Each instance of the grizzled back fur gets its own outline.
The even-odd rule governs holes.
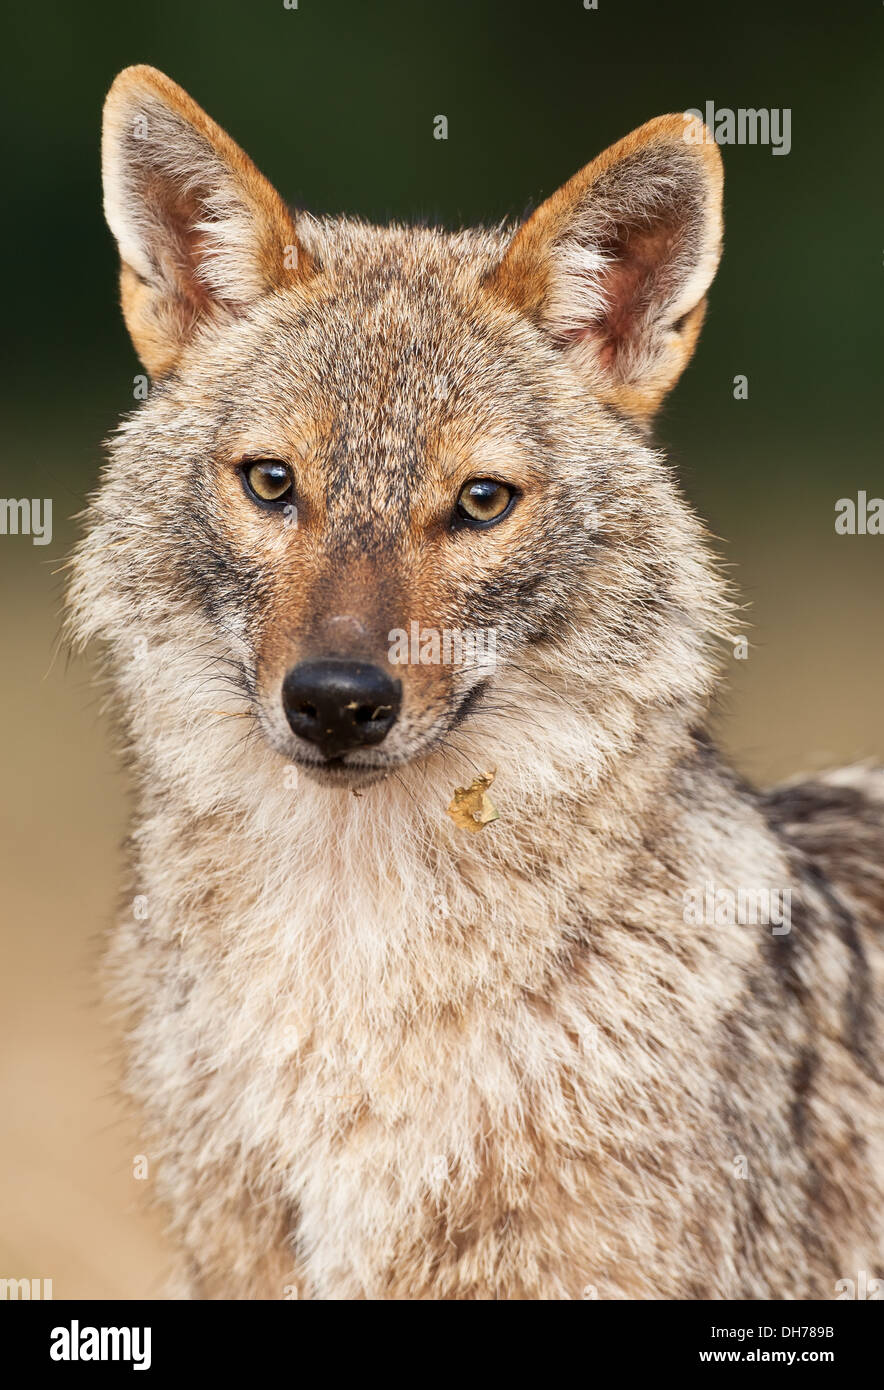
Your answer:
[[[590,164],[518,228],[450,233],[294,215],[230,139],[171,81],[148,67],[122,72],[108,98],[103,146],[107,217],[120,247],[125,320],[152,379],[149,399],[118,429],[75,562],[69,611],[77,640],[102,639],[139,788],[130,885],[107,956],[112,988],[128,1019],[127,1088],[142,1106],[187,1290],[203,1296],[442,1297],[704,1296],[826,1296],[880,1252],[882,1145],[873,971],[880,968],[882,778],[869,771],[764,798],[732,778],[702,733],[730,608],[701,528],[648,437],[649,419],[692,353],[720,248],[721,160],[699,124],[677,115],[653,121]],[[329,657],[388,664],[390,633],[494,630],[497,663],[401,665],[402,712],[384,742],[326,766],[287,724],[279,691],[294,664]],[[791,932],[686,921],[685,896],[712,881],[722,891],[792,892]],[[492,770],[499,820],[471,835],[444,815],[455,786]],[[454,526],[455,502],[471,479],[495,480],[512,498],[498,525]],[[270,458],[294,480],[287,513],[258,505],[243,481],[253,463]]]

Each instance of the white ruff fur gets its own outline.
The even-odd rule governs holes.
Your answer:
[[[434,1216],[454,1229],[489,1182],[519,1212],[529,1188],[541,1218],[545,1201],[542,1156],[546,1148],[583,1146],[590,1175],[606,1154],[608,1175],[590,1192],[585,1161],[570,1178],[578,1205],[571,1258],[517,1274],[536,1297],[576,1296],[587,1282],[613,1293],[643,1290],[643,1272],[626,1264],[627,1244],[659,1233],[663,1196],[653,1175],[610,1166],[614,1154],[647,1148],[645,1126],[661,1087],[668,1092],[666,1129],[654,1142],[681,1153],[688,1188],[710,1180],[690,1170],[690,1153],[713,1080],[699,1064],[706,1024],[720,1015],[754,946],[747,932],[704,940],[678,920],[678,903],[651,881],[642,886],[646,908],[659,913],[661,929],[689,937],[693,964],[610,925],[610,914],[636,897],[625,879],[637,812],[667,770],[667,758],[635,750],[637,710],[608,691],[604,721],[573,699],[576,679],[547,669],[540,681],[504,669],[496,684],[529,705],[541,737],[514,738],[507,720],[476,714],[467,738],[357,795],[316,785],[246,730],[241,710],[204,690],[205,634],[196,630],[119,671],[141,757],[147,813],[136,834],[140,892],[147,894],[150,946],[145,953],[143,925],[126,913],[109,960],[121,999],[142,1016],[131,1038],[130,1088],[153,1097],[152,1121],[172,1127],[181,1096],[200,1095],[187,1143],[190,1166],[207,1175],[232,1164],[257,1201],[284,1200],[300,1213],[298,1246],[302,1286],[322,1297],[377,1294],[376,1271],[409,1229]],[[455,786],[492,767],[501,819],[476,836],[457,829],[444,812]],[[754,826],[734,824],[726,845],[715,843],[719,881],[737,884]],[[685,882],[710,871],[707,846],[685,825]],[[569,977],[559,964],[581,925],[599,939],[596,959],[577,954]],[[785,870],[774,850],[753,881],[782,884]],[[483,1273],[481,1243],[458,1277]],[[208,1181],[201,1199],[202,1220],[209,1222],[214,1196]],[[658,715],[654,747],[675,733]],[[675,648],[672,677],[690,653]]]

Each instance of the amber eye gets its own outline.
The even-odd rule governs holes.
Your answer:
[[[501,520],[510,510],[516,495],[514,489],[510,486],[491,479],[476,479],[465,484],[459,496],[456,509],[455,522],[473,527],[486,526]]]
[[[247,489],[255,501],[265,504],[282,504],[290,500],[293,487],[293,477],[288,465],[278,460],[267,459],[242,464],[241,471]]]

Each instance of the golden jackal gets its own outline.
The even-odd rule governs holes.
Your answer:
[[[104,640],[138,784],[130,893],[112,937],[108,972],[128,1022],[127,1090],[141,1104],[181,1266],[180,1291],[197,1297],[505,1299],[834,1297],[836,1281],[877,1268],[882,1242],[884,1154],[876,1009],[884,909],[884,774],[853,769],[762,795],[726,769],[704,730],[729,603],[702,530],[648,436],[649,421],[693,351],[720,251],[721,157],[694,117],[656,118],[593,161],[516,228],[453,233],[293,213],[240,149],[177,85],[148,66],[120,74],[107,99],[103,148],[106,214],[122,255],[122,311],[152,382],[148,399],[120,426],[77,553],[70,596],[72,633]],[[441,638],[493,633],[489,648]]]

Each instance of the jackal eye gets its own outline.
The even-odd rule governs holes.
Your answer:
[[[509,512],[515,499],[516,493],[512,487],[492,479],[475,479],[466,483],[460,493],[456,508],[455,521],[473,528],[487,526],[501,520]]]
[[[240,469],[247,491],[255,501],[264,504],[281,504],[290,500],[293,487],[293,479],[291,470],[287,464],[279,460],[268,459],[244,463]]]

